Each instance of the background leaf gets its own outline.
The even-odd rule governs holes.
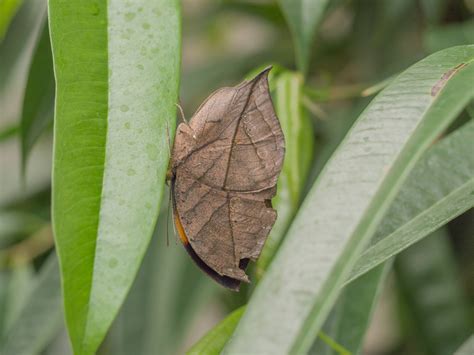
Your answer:
[[[202,338],[186,353],[189,355],[209,355],[220,354],[225,345],[226,341],[230,338],[238,322],[242,316],[245,309],[243,305],[229,315]]]
[[[391,266],[391,261],[387,265],[379,266],[347,285],[342,292],[323,328],[324,336],[332,339],[340,348],[344,348],[347,352],[358,353],[360,349],[375,306],[377,302],[387,273]],[[233,312],[213,328],[192,347],[187,353],[191,355],[204,354],[208,355],[220,353],[234,331],[245,310],[244,305]],[[326,354],[339,354],[339,351],[320,338],[318,338],[313,345],[309,353],[321,355]]]
[[[33,271],[31,266],[26,264],[13,265],[8,278],[8,285],[4,288],[6,289],[5,306],[5,312],[2,318],[4,331],[1,338],[5,338],[5,333],[10,329],[12,324],[16,319],[19,313],[25,304],[25,300],[28,294],[30,283],[33,277]]]
[[[289,27],[293,38],[295,48],[297,64],[299,69],[303,74],[307,74],[313,38],[317,27],[322,19],[325,10],[329,0],[278,0]]]
[[[430,24],[436,24],[442,21],[442,17],[447,7],[447,3],[443,0],[421,0],[420,2],[421,8],[426,18]]]
[[[54,78],[52,57],[49,32],[47,23],[44,23],[42,33],[34,52],[24,97],[21,121],[22,171],[24,171],[28,156],[34,144],[39,137],[53,122],[54,92],[55,87]]]
[[[449,47],[457,45],[465,45],[474,43],[474,20],[462,22],[449,25],[433,27],[428,29],[424,36],[423,41],[425,49],[429,52],[434,52]]]
[[[474,121],[471,121],[433,146],[419,161],[407,179],[371,241],[367,249],[362,253],[352,271],[349,281],[354,279],[379,264],[385,261],[474,206],[474,157],[472,153],[474,149]]]
[[[22,0],[0,0],[0,43],[3,39],[4,35],[7,30],[9,25],[16,13],[22,2]]]
[[[6,127],[1,129],[0,134],[0,143],[7,141],[11,138],[12,138],[18,133],[19,129],[18,125],[16,124],[11,124],[13,125],[6,126]]]
[[[59,271],[56,255],[52,254],[45,263],[38,274],[35,278],[18,314],[9,326],[4,339],[0,348],[2,354],[9,355],[19,355],[36,354],[42,351],[57,333],[63,323],[63,314],[62,310]]]
[[[23,211],[19,211],[4,209],[6,210],[0,210],[0,249],[5,248],[20,240],[26,236],[30,235],[36,231],[45,224],[44,220],[34,214]]]
[[[275,109],[284,133],[286,150],[284,163],[277,187],[277,195],[272,201],[273,206],[277,211],[278,217],[265,244],[257,263],[257,274],[261,277],[273,257],[293,218],[299,206],[313,157],[314,137],[311,121],[302,104],[303,79],[301,74],[287,71],[271,76],[271,83],[274,88]]]
[[[153,231],[160,205],[169,156],[168,127],[172,136],[175,117],[179,77],[180,51],[180,18],[178,1],[163,0],[154,2],[140,1],[126,4],[118,0],[105,3],[93,1],[69,1],[51,0],[49,4],[50,24],[57,90],[55,116],[53,186],[53,222],[62,275],[67,324],[75,354],[93,354],[100,344],[117,313],[133,281]]]
[[[2,107],[2,119],[8,121],[20,114],[24,87],[26,79],[27,67],[29,67],[31,60],[31,54],[40,36],[42,27],[46,20],[46,0],[37,0],[35,1],[25,1],[18,11],[12,22],[4,39],[0,43],[0,107]]]
[[[339,344],[351,354],[360,354],[362,350],[363,340],[379,298],[387,274],[391,267],[391,262],[381,265],[367,273],[360,278],[347,285],[342,291],[332,311],[322,329],[322,332]],[[335,350],[329,346],[319,337],[313,345],[309,354],[321,355],[326,354],[338,354]]]
[[[409,333],[415,335],[417,344],[421,346],[420,351],[430,354],[451,354],[467,339],[473,328],[468,316],[470,310],[460,284],[454,258],[448,242],[448,235],[445,229],[441,229],[422,241],[412,246],[397,257],[395,265],[405,307],[409,310],[409,316],[412,320]]]
[[[368,241],[405,177],[418,158],[431,142],[457,115],[472,98],[469,79],[474,73],[474,45],[451,48],[431,56],[412,66],[377,96],[362,114],[321,174],[307,197],[289,231],[288,235],[265,276],[257,287],[233,337],[224,349],[224,353],[249,352],[307,352],[335,301],[341,285],[365,245]],[[464,67],[446,80],[441,80],[444,74],[462,63],[466,63]],[[433,94],[433,86],[443,88]],[[252,337],[257,331],[260,337]]]

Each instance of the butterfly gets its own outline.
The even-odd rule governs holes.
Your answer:
[[[277,180],[282,168],[285,151],[285,141],[279,121],[275,113],[269,91],[268,74],[271,68],[267,68],[251,80],[245,81],[234,87],[225,87],[216,91],[205,100],[188,123],[181,123],[177,128],[170,164],[170,183],[175,226],[184,247],[199,267],[220,284],[238,292],[241,282],[249,282],[249,278],[245,271],[250,260],[256,262],[278,215],[272,207],[271,200],[275,195]]]

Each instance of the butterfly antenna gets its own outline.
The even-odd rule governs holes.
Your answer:
[[[178,103],[175,104],[179,110],[181,115],[181,119],[187,124],[185,125],[189,125],[188,122],[185,117],[184,112],[180,104]]]

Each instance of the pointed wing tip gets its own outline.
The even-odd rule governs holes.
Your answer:
[[[254,83],[260,80],[267,80],[268,83],[268,74],[272,68],[273,66],[269,65],[271,66],[268,66],[255,76],[253,79],[244,81],[241,85],[243,84],[246,85]]]
[[[270,65],[268,66],[259,73],[256,78],[263,76],[268,77],[268,74],[273,67],[274,66]]]

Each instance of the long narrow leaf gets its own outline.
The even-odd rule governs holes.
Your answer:
[[[391,263],[387,263],[387,265],[379,266],[351,284],[347,285],[336,304],[331,321],[326,323],[323,329],[324,333],[346,349],[351,351],[357,353],[361,346],[375,306],[384,280]],[[190,355],[198,355],[202,354],[211,355],[215,355],[220,354],[226,343],[231,336],[237,325],[245,310],[245,305],[228,315],[228,316],[212,329],[186,352]],[[319,355],[324,354],[332,354],[336,351],[325,342],[319,338],[312,347],[310,353]]]
[[[22,0],[0,0],[0,43],[3,39],[4,35],[8,28],[18,9],[22,2]]]
[[[333,316],[328,318],[323,329],[324,334],[329,336],[352,354],[358,354],[361,352],[365,334],[372,318],[373,312],[378,301],[385,278],[392,263],[389,262],[372,270],[354,282],[351,283],[344,288],[340,296],[331,313]],[[311,348],[310,354],[320,355],[325,354],[337,354],[325,342],[318,338]],[[327,321],[331,319],[330,323]]]
[[[0,353],[6,355],[23,355],[40,353],[58,332],[63,322],[63,314],[62,310],[59,271],[56,255],[52,254],[43,266],[35,280],[28,294],[18,315],[9,328],[4,342],[0,349]]]
[[[279,0],[279,3],[291,31],[295,45],[296,57],[299,70],[304,74],[307,72],[309,63],[312,43],[317,26],[321,21],[328,2],[330,0]]]
[[[220,354],[225,345],[227,339],[229,339],[236,327],[238,322],[242,316],[246,306],[243,306],[234,311],[210,331],[186,353],[189,355],[216,355]]]
[[[67,324],[75,354],[92,354],[98,348],[124,300],[138,269],[153,231],[159,210],[169,156],[169,138],[173,133],[178,90],[180,55],[180,22],[179,1],[160,0],[152,3],[144,0],[131,2],[112,0],[107,2],[50,0],[49,15],[56,80],[56,97],[54,139],[53,194],[53,223],[61,268]]]
[[[424,16],[431,25],[436,24],[442,21],[442,17],[445,10],[448,4],[443,0],[421,0],[420,3],[422,12]]]
[[[458,45],[472,44],[474,41],[474,20],[470,20],[459,23],[457,22],[449,25],[439,26],[441,27],[428,28],[424,35],[423,44],[426,50],[430,52],[434,52],[451,46]]]
[[[33,279],[33,275],[34,273],[32,265],[23,263],[19,263],[19,265],[14,265],[10,271],[10,278],[8,287],[7,302],[7,307],[4,320],[4,325],[7,332],[13,322],[15,322],[18,316],[25,304],[25,301],[30,290],[30,285]]]
[[[379,227],[367,250],[360,256],[347,282],[349,282],[408,247],[474,206],[474,120],[448,136],[428,151],[416,165]]]
[[[302,103],[303,77],[298,73],[286,71],[274,77],[276,113],[279,119],[285,136],[286,150],[283,168],[278,181],[277,196],[272,202],[278,214],[277,220],[267,240],[257,263],[257,274],[261,276],[273,257],[293,218],[299,206],[312,160],[314,143],[314,135],[310,119],[306,113]]]
[[[16,119],[20,111],[27,71],[31,60],[33,50],[40,36],[42,27],[46,19],[46,0],[37,0],[33,1],[24,1],[17,14],[13,20],[3,41],[0,41],[0,102],[2,121],[8,119]]]
[[[451,247],[448,240],[448,234],[445,229],[440,229],[427,238],[408,249],[397,257],[395,264],[395,268],[406,306],[410,313],[411,324],[415,327],[410,333],[416,335],[416,343],[420,344],[422,352],[437,355],[452,354],[469,335],[472,328],[471,321],[469,317],[470,308],[461,286],[459,274]]]
[[[13,124],[2,128],[0,131],[0,143],[6,142],[7,141],[12,138],[19,132],[19,128],[17,124]]]
[[[6,270],[0,270],[0,338],[2,338],[5,332],[7,315],[8,311],[7,312],[8,300],[8,285],[11,277],[11,273]]]
[[[29,72],[29,75],[24,96],[21,123],[22,170],[24,171],[28,156],[35,142],[44,131],[48,127],[52,124],[53,120],[54,94],[54,78],[52,57],[49,32],[47,23],[44,23],[42,33],[35,50]]]
[[[45,221],[33,214],[29,213],[6,209],[4,210],[0,209],[0,249],[5,248],[27,236],[32,234],[45,224]]]
[[[474,72],[474,45],[452,48],[435,54],[410,67],[376,97],[362,114],[326,166],[308,195],[290,229],[288,235],[263,279],[258,286],[232,338],[223,351],[228,354],[256,352],[263,354],[272,353],[302,353],[307,352],[336,299],[341,286],[401,186],[404,179],[422,153],[472,98],[474,93],[471,89]]]

